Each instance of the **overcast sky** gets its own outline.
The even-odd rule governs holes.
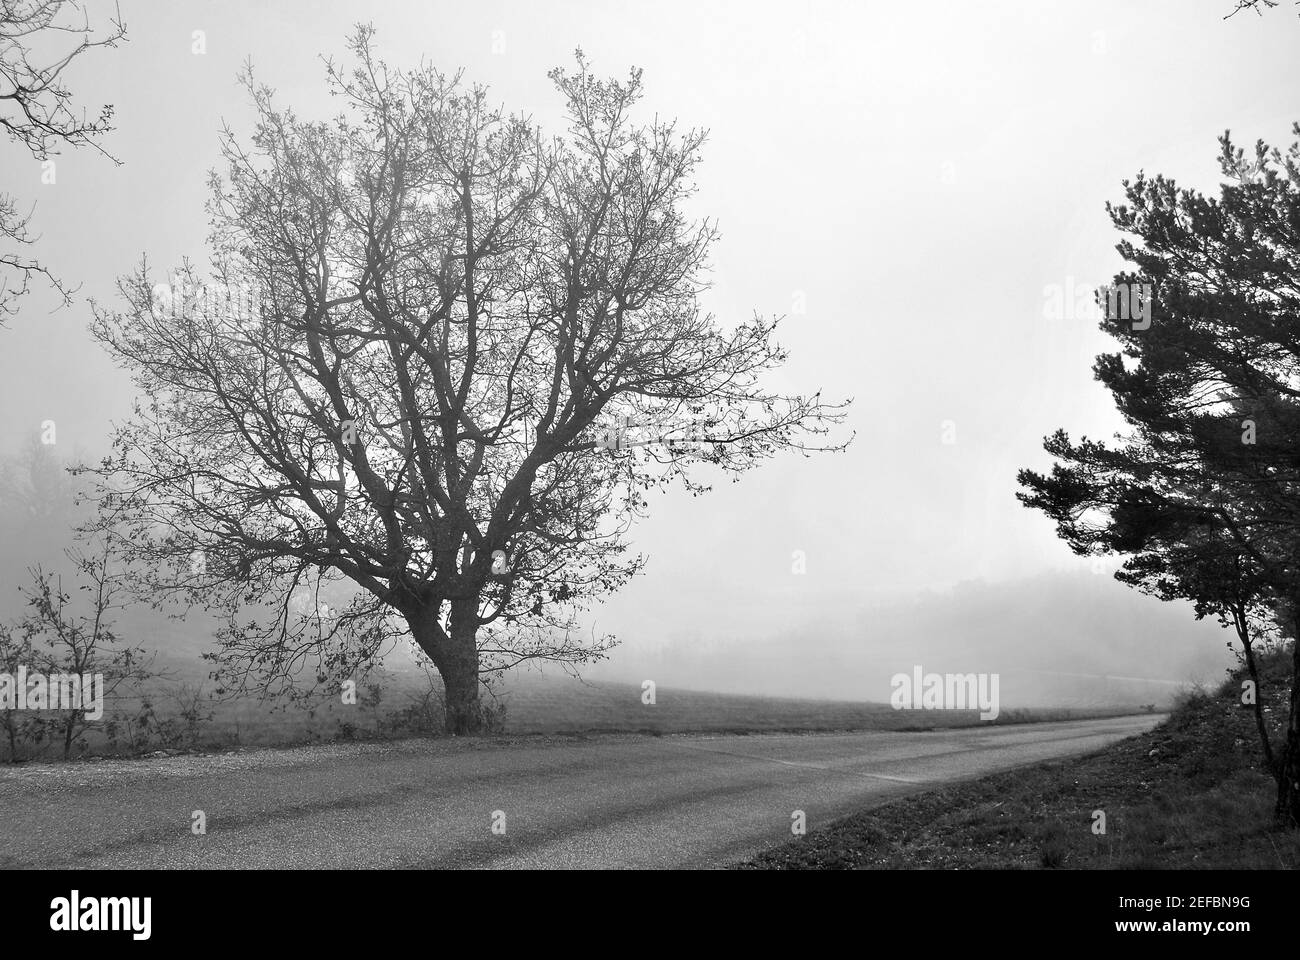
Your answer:
[[[1049,523],[1014,500],[1016,469],[1046,464],[1040,438],[1055,428],[1104,435],[1120,426],[1089,367],[1105,343],[1092,320],[1069,307],[1120,266],[1104,203],[1122,198],[1121,180],[1143,169],[1212,191],[1218,182],[1216,137],[1229,127],[1241,142],[1285,143],[1300,112],[1300,20],[1290,8],[1224,19],[1232,0],[1048,3],[655,3],[384,3],[371,11],[383,57],[401,66],[423,59],[489,86],[497,100],[552,127],[561,102],[544,75],[580,45],[600,73],[644,67],[645,110],[711,129],[696,208],[721,222],[709,306],[727,324],[752,313],[789,314],[781,340],[792,350],[788,386],[854,398],[850,452],[811,459],[784,457],[705,497],[662,496],[635,541],[652,559],[646,573],[596,619],[628,640],[627,662],[662,643],[723,636],[775,642],[815,623],[822,642],[908,660],[916,651],[896,635],[872,635],[864,609],[949,611],[946,629],[961,637],[962,605],[932,599],[969,580],[995,591],[1048,574],[1077,585],[1094,609],[1130,610],[1128,589],[1095,576],[1055,538]],[[61,450],[102,451],[111,420],[126,416],[132,389],[86,333],[86,296],[112,300],[114,280],[146,254],[160,270],[205,252],[205,171],[217,165],[220,124],[247,131],[253,114],[234,81],[244,59],[302,117],[332,116],[320,55],[344,56],[343,40],[358,16],[358,3],[124,3],[129,43],[78,59],[69,82],[88,105],[115,104],[118,130],[106,141],[122,167],[84,150],[59,157],[55,184],[42,185],[40,166],[14,145],[0,145],[5,188],[36,207],[41,256],[64,278],[82,284],[77,307],[50,314],[51,298],[38,292],[0,338],[0,450],[10,451],[45,419],[56,420]],[[1158,627],[1191,637],[1199,659],[1150,665],[1149,677],[1185,676],[1225,639],[1149,599]],[[783,689],[780,669],[742,662],[732,679],[771,691]],[[820,684],[815,669],[792,692],[845,692],[853,678]],[[1062,643],[1083,648],[1100,639],[1076,622]],[[1045,315],[1054,287],[1068,302],[1062,316]],[[805,551],[807,574],[791,573],[794,550]],[[192,52],[201,29],[206,53]],[[957,442],[942,442],[946,420]]]

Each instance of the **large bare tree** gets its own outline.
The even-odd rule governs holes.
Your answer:
[[[407,632],[436,665],[445,683],[449,732],[479,729],[481,678],[530,658],[575,665],[601,655],[613,638],[582,635],[580,613],[596,598],[624,584],[643,562],[628,552],[627,526],[648,507],[647,491],[679,480],[696,493],[783,450],[837,449],[844,405],[771,391],[762,381],[786,356],[772,339],[776,321],[753,317],[726,329],[700,307],[714,225],[686,214],[704,133],[631,117],[643,90],[639,71],[620,81],[594,77],[579,52],[576,69],[549,74],[566,106],[567,129],[557,137],[490,104],[486,91],[427,67],[403,72],[378,60],[366,26],[351,38],[352,68],[327,64],[328,84],[347,109],[330,123],[301,121],[246,75],[259,120],[250,147],[224,136],[225,175],[212,177],[212,279],[184,266],[168,284],[154,284],[146,265],[120,283],[125,308],[95,311],[94,332],[133,373],[144,397],[99,472],[104,515],[147,569],[139,583],[156,597],[198,598],[226,612],[217,659],[228,690],[254,679],[265,689],[290,693],[353,676]]]

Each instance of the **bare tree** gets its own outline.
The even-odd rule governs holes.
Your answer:
[[[73,519],[76,497],[75,486],[67,471],[67,464],[56,455],[56,445],[43,443],[39,432],[33,431],[28,434],[20,451],[15,455],[0,458],[0,530],[13,534],[7,527],[11,524],[37,524],[44,535],[49,536],[57,524],[63,524],[70,534],[74,525]]]
[[[23,753],[26,748],[43,744],[47,732],[43,720],[31,713],[20,709],[16,703],[7,698],[0,702],[0,730],[10,763],[17,763],[24,758]],[[33,661],[31,639],[22,629],[16,630],[7,624],[0,624],[0,672],[12,678],[19,674],[20,669],[31,665]]]
[[[131,574],[115,550],[115,542],[107,539],[86,546],[95,548],[88,553],[75,548],[66,552],[79,582],[76,589],[87,596],[77,601],[63,587],[62,578],[38,566],[31,570],[32,583],[24,592],[29,611],[14,628],[6,631],[12,661],[25,654],[27,666],[47,676],[77,677],[77,690],[85,692],[81,678],[97,676],[97,693],[106,703],[119,699],[123,686],[135,687],[153,676],[153,658],[143,648],[124,643],[115,628],[114,617],[130,595],[124,588]],[[26,722],[43,727],[47,741],[58,743],[63,759],[69,759],[94,720],[82,704],[67,705],[54,716],[29,717]]]
[[[118,12],[104,29],[92,27],[86,5],[80,0],[0,0],[0,127],[10,141],[22,145],[37,161],[46,161],[64,146],[88,146],[118,163],[99,143],[102,135],[112,130],[113,106],[105,105],[94,119],[74,105],[72,92],[65,83],[65,70],[80,56],[93,48],[114,47],[127,33]],[[29,291],[32,278],[42,276],[67,305],[73,292],[45,266],[25,252],[37,239],[30,231],[31,210],[21,210],[14,196],[0,193],[0,320],[0,324],[17,312],[17,301]]]
[[[628,555],[627,526],[648,507],[647,491],[679,481],[696,494],[708,489],[699,467],[719,478],[745,470],[782,450],[840,449],[844,443],[820,439],[844,418],[844,405],[773,392],[760,381],[786,357],[771,337],[777,321],[755,317],[726,332],[699,303],[714,225],[684,213],[705,133],[658,120],[638,126],[630,115],[643,90],[638,70],[622,81],[593,77],[579,51],[576,71],[550,74],[567,107],[568,131],[549,139],[527,119],[490,106],[486,92],[426,66],[408,73],[388,67],[372,53],[370,28],[359,28],[350,45],[357,62],[350,72],[328,63],[329,84],[349,110],[329,124],[301,121],[245,76],[260,121],[248,150],[225,134],[226,178],[212,178],[213,281],[205,286],[187,265],[170,284],[151,285],[147,265],[120,282],[124,311],[96,310],[95,335],[132,371],[145,399],[115,437],[115,454],[98,468],[104,516],[133,529],[127,548],[156,572],[144,586],[153,596],[205,601],[227,613],[218,659],[224,689],[241,688],[254,673],[265,688],[293,692],[300,673],[331,685],[374,662],[392,638],[409,633],[444,678],[448,731],[479,730],[481,678],[526,660],[545,659],[572,667],[602,655],[614,638],[581,635],[579,612],[635,574],[643,558]],[[318,598],[342,579],[355,589],[322,606]],[[294,598],[306,590],[317,600],[295,614]]]
[[[0,456],[0,586],[0,617],[13,614],[10,604],[17,600],[15,586],[23,582],[28,568],[37,565],[51,566],[62,562],[64,549],[72,542],[75,529],[84,522],[89,511],[77,502],[78,488],[68,472],[69,462],[60,457],[57,445],[42,443],[40,432],[31,432],[17,454]]]

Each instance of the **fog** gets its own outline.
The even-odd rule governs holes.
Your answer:
[[[638,3],[613,5],[388,3],[373,12],[380,50],[395,65],[427,60],[491,87],[493,97],[548,124],[561,106],[544,75],[580,45],[600,73],[645,68],[644,109],[712,130],[694,208],[722,225],[707,304],[726,325],[758,313],[788,315],[779,339],[792,351],[783,386],[852,399],[853,444],[843,455],[781,458],[702,497],[658,495],[633,544],[651,559],[643,575],[592,615],[592,630],[617,634],[624,644],[590,676],[739,692],[886,701],[892,673],[910,670],[1001,672],[1005,705],[1159,702],[1185,683],[1216,681],[1229,661],[1224,631],[1112,581],[1113,566],[1071,556],[1045,519],[1015,502],[1015,470],[1046,465],[1040,439],[1058,427],[1099,437],[1122,427],[1091,373],[1092,356],[1109,347],[1087,313],[1088,292],[1120,267],[1104,203],[1122,198],[1121,180],[1146,169],[1211,192],[1217,184],[1217,138],[1230,124],[1238,141],[1285,144],[1296,113],[1298,18],[1241,16],[1224,23],[1228,0],[1140,4],[801,4],[797,25],[782,5]],[[106,143],[123,165],[83,150],[59,156],[54,183],[17,144],[0,145],[7,189],[36,211],[41,259],[80,289],[73,307],[52,312],[53,297],[38,289],[0,338],[0,453],[14,461],[50,421],[57,434],[47,453],[63,462],[104,454],[110,425],[129,413],[132,387],[86,333],[90,297],[112,305],[115,280],[145,256],[163,271],[187,256],[204,261],[206,170],[217,165],[220,124],[246,132],[253,117],[234,90],[244,60],[304,118],[332,116],[320,55],[341,57],[356,5],[316,3],[308,22],[285,23],[255,4],[194,7],[123,2],[130,42],[115,52],[75,61],[67,81],[91,101],[115,104],[117,128]],[[4,488],[0,615],[14,616],[24,567],[56,558],[74,518],[66,502],[36,521],[23,499],[21,470]],[[158,639],[193,651],[202,639],[158,628]],[[206,52],[193,53],[193,32],[202,30]]]

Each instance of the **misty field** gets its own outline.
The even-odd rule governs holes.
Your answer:
[[[517,736],[628,733],[663,735],[686,733],[742,734],[772,732],[907,731],[974,726],[982,723],[976,710],[897,711],[881,703],[733,695],[658,686],[653,704],[645,703],[642,686],[620,682],[588,682],[565,675],[530,672],[512,677],[490,701],[493,719],[491,735]],[[117,715],[116,739],[111,743],[102,728],[91,733],[77,756],[116,755],[223,750],[349,740],[443,735],[441,690],[417,669],[384,673],[358,685],[356,704],[344,704],[339,697],[296,703],[245,698],[222,701],[208,698],[200,670],[182,679],[157,683],[147,697],[129,697],[106,707],[106,718]],[[1054,721],[1120,715],[1133,709],[1005,709],[996,724]],[[36,746],[20,752],[20,760],[53,758],[57,751]]]

